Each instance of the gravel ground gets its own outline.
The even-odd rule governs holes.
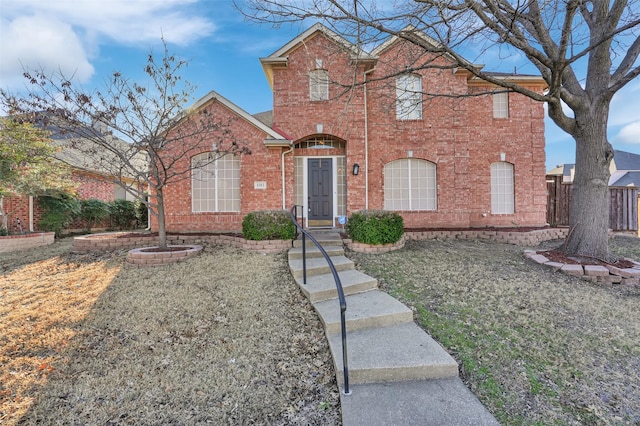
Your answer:
[[[23,424],[176,424],[216,424],[323,425],[340,423],[339,397],[332,361],[320,321],[288,273],[285,255],[262,255],[227,247],[207,247],[202,255],[183,263],[148,269],[136,269],[124,265],[125,251],[94,255],[69,255],[70,240],[49,247],[4,255],[0,259],[0,423],[4,425]]]
[[[523,247],[480,241],[423,241],[407,243],[405,249],[381,255],[349,254],[361,270],[381,279],[381,287],[414,309],[416,321],[459,361],[462,378],[503,425],[640,425],[640,288],[625,286],[603,287],[558,273],[522,258]],[[640,239],[618,236],[612,243],[612,250],[616,255],[640,259]],[[558,247],[560,242],[551,242],[539,248]]]

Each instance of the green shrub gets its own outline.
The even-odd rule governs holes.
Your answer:
[[[0,236],[7,236],[8,234],[8,233],[7,229],[1,228],[0,229]]]
[[[139,200],[135,201],[135,206],[136,222],[137,228],[146,228],[148,225],[148,208],[146,204]]]
[[[60,237],[63,229],[67,227],[80,213],[80,203],[75,196],[63,193],[61,194],[42,196],[38,197],[38,202],[43,210],[43,215],[38,225],[42,230],[55,232],[56,237]]]
[[[86,225],[86,231],[91,233],[91,228],[97,223],[107,218],[110,214],[109,203],[95,199],[80,200],[80,211],[79,218],[83,220]]]
[[[403,219],[398,213],[389,211],[379,210],[364,210],[353,213],[345,226],[350,238],[354,241],[374,245],[394,243],[400,240],[403,234]]]
[[[295,226],[291,220],[289,212],[285,210],[265,210],[250,213],[244,217],[242,224],[242,232],[244,237],[248,240],[264,240],[275,239],[286,240],[295,238]]]
[[[136,225],[136,206],[134,202],[126,200],[120,199],[109,203],[110,217],[112,227],[122,230],[134,229]]]

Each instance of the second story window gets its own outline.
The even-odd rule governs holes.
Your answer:
[[[493,99],[493,107],[494,115],[493,113],[494,118],[509,118],[509,99],[508,92],[503,92],[501,93],[496,93],[492,95]]]
[[[407,74],[397,77],[396,82],[396,118],[399,120],[417,120],[422,119],[422,91],[421,76],[414,74]]]
[[[309,81],[310,101],[321,101],[329,99],[329,79],[327,70],[319,69],[314,70],[310,71],[309,76]]]

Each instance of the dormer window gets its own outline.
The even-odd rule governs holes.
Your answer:
[[[422,91],[421,76],[416,74],[405,74],[396,78],[396,114],[398,120],[418,120],[422,119]]]
[[[328,71],[323,69],[316,69],[309,72],[309,78],[310,100],[313,101],[323,101],[329,99],[329,84]]]

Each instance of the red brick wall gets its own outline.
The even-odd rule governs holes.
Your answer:
[[[208,137],[187,142],[188,150],[187,155],[183,155],[175,164],[176,170],[188,170],[193,156],[205,152],[211,152],[213,140],[221,147],[235,141],[240,145],[246,145],[252,154],[241,156],[240,161],[241,184],[240,189],[240,212],[200,212],[192,213],[191,182],[190,175],[186,173],[185,178],[177,179],[165,187],[164,192],[167,231],[185,232],[208,231],[240,231],[243,217],[249,212],[264,209],[282,209],[281,148],[269,149],[263,144],[267,135],[256,127],[246,121],[217,101],[206,106],[213,115],[216,122],[225,123],[220,129],[211,132]],[[165,159],[178,158],[186,146],[173,146],[161,153]],[[254,181],[264,181],[267,185],[267,189],[254,189]],[[157,217],[152,214],[152,229],[157,229]]]
[[[520,95],[510,93],[510,117],[505,119],[493,119],[492,96],[464,96],[487,88],[469,87],[466,75],[456,74],[444,58],[432,58],[399,43],[380,54],[375,70],[370,73],[367,88],[369,208],[384,208],[383,167],[389,162],[408,157],[407,151],[413,150],[413,157],[430,161],[437,165],[437,211],[401,212],[408,227],[447,227],[528,226],[545,224],[546,201],[543,105]],[[362,83],[366,69],[361,67],[354,71],[350,55],[319,33],[289,53],[287,68],[273,69],[274,125],[296,142],[317,134],[317,124],[323,124],[322,133],[345,140],[346,168],[350,171],[354,163],[361,164],[361,172],[357,176],[347,173],[347,214],[365,208],[365,98],[362,84],[351,88],[352,83]],[[242,219],[249,211],[282,207],[281,178],[281,149],[267,150],[263,144],[265,134],[216,102],[212,107],[221,119],[230,120],[229,135],[212,134],[212,139],[233,138],[248,145],[253,154],[241,158],[241,211],[237,213],[191,213],[190,178],[166,187],[167,230],[175,231],[239,230]],[[423,96],[423,119],[409,121],[395,120],[395,79],[376,81],[380,77],[402,71],[409,62],[414,66],[421,61],[443,65],[441,69],[432,68],[421,71],[424,93],[454,94],[460,97]],[[514,215],[491,215],[490,164],[500,160],[502,152],[506,161],[514,165],[516,191]],[[322,59],[322,68],[328,70],[330,80],[329,101],[309,101],[309,71],[316,69],[316,59]],[[297,150],[285,157],[286,207],[294,203],[294,156],[310,150]],[[181,167],[187,168],[192,155],[210,150],[210,142],[205,142],[198,151],[185,156]],[[336,155],[336,150],[313,150],[313,156]],[[267,181],[267,190],[253,190],[253,181]]]

